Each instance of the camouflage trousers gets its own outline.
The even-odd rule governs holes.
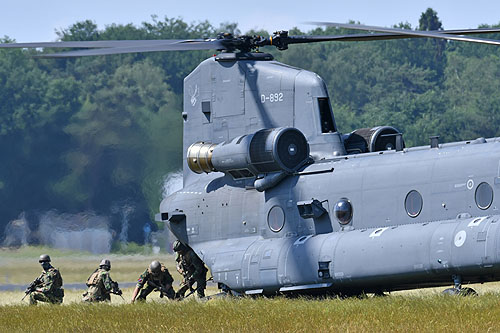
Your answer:
[[[85,302],[109,302],[111,301],[111,297],[109,293],[103,292],[102,292],[96,288],[90,287],[88,291],[83,294],[83,299],[81,299]]]
[[[152,285],[147,284],[140,292],[139,296],[137,298],[138,301],[145,301],[147,296],[156,288],[151,286]],[[174,289],[172,287],[168,289],[166,294],[164,295],[170,299],[174,299],[176,294],[175,293]]]
[[[61,304],[63,301],[63,297],[58,297],[52,294],[44,293],[36,291],[35,291],[30,294],[30,305],[36,305],[37,301],[50,303],[55,304]]]

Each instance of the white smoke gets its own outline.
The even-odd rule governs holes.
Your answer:
[[[89,251],[93,253],[109,253],[111,249],[112,234],[109,228],[109,221],[107,217],[97,215],[91,212],[75,214],[58,213],[57,211],[53,210],[40,215],[40,221],[38,230],[41,243],[52,247],[66,249]]]
[[[7,225],[5,229],[5,238],[3,244],[5,246],[20,246],[27,245],[28,241],[31,231],[28,224],[23,211],[17,220],[10,221]]]
[[[162,194],[163,198],[165,198],[170,195],[177,191],[181,190],[183,187],[183,174],[182,170],[180,170],[169,174],[164,177]]]
[[[169,174],[164,177],[163,182],[163,188],[162,195],[163,199],[176,192],[183,188],[183,174],[182,170],[180,170]],[[166,252],[172,253],[172,243],[176,238],[167,227],[164,230],[152,233],[153,247],[153,252],[159,252],[160,248],[164,248]]]
[[[126,244],[128,240],[128,232],[129,226],[130,216],[135,210],[135,208],[131,205],[126,203],[122,205],[121,206],[117,204],[112,207],[111,211],[116,214],[116,213],[120,213],[121,229],[119,236],[119,240],[122,244]]]

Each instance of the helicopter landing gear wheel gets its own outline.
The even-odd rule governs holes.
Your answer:
[[[466,288],[462,288],[459,293],[460,296],[478,296],[478,294],[474,289],[467,287]]]
[[[447,295],[456,296],[454,295],[463,296],[478,296],[478,294],[474,289],[467,287],[465,288],[458,289],[454,288],[449,288],[445,289],[442,293],[443,295]]]
[[[462,280],[461,276],[457,275],[453,275],[452,277],[454,282],[454,287],[445,289],[442,293],[444,295],[449,295],[468,296],[478,296],[477,292],[473,289],[468,287],[462,288]]]
[[[235,291],[231,289],[226,285],[222,283],[220,283],[219,282],[218,287],[221,291],[221,292],[215,295],[221,296],[234,297],[239,297],[243,296],[243,294],[239,292]]]
[[[442,292],[443,295],[451,295],[449,296],[459,295],[460,291],[460,290],[453,287],[454,288],[448,288],[443,291]]]

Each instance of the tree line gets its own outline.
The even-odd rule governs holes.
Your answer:
[[[180,169],[182,164],[182,90],[183,78],[214,51],[171,52],[60,59],[33,58],[40,50],[1,49],[0,54],[0,170],[0,233],[8,222],[23,212],[35,224],[37,214],[52,209],[67,212],[91,211],[115,218],[114,227],[119,228],[119,206],[135,206],[129,233],[132,240],[140,241],[142,237],[141,227],[157,213],[166,174]],[[402,131],[407,146],[428,144],[428,137],[440,134],[441,142],[498,136],[500,126],[500,47],[421,38],[401,40],[293,45],[285,52],[263,49],[273,54],[276,60],[318,73],[327,83],[338,128],[344,133],[360,128],[391,124]],[[78,22],[57,33],[59,41],[82,41],[128,39],[178,39],[213,37],[219,32],[240,33],[236,23],[226,23],[216,27],[206,21],[189,24],[179,19],[154,17],[140,26],[111,24],[100,31],[93,21]],[[420,15],[418,30],[440,30],[444,28],[435,11],[429,9]],[[349,30],[330,28],[317,28],[307,32],[291,29],[290,35],[304,34],[325,35],[357,33]],[[251,31],[246,34],[268,35],[267,31]],[[406,22],[394,26],[412,29]],[[485,38],[500,39],[500,35],[491,34]],[[14,42],[8,36],[0,42]]]

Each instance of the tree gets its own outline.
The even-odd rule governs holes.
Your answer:
[[[491,137],[500,135],[499,125],[500,121],[500,98],[498,94],[500,87],[500,57],[493,54],[483,58],[471,57],[465,57],[455,52],[449,54],[449,64],[446,69],[446,111],[441,122],[440,130],[445,136],[446,141],[472,139],[479,137]]]
[[[437,12],[435,11],[431,8],[427,8],[425,12],[421,14],[419,21],[419,30],[429,31],[438,30],[443,30],[442,22],[438,19]]]
[[[164,81],[165,77],[163,70],[155,66],[148,60],[130,65],[121,66],[107,79],[107,84],[93,95],[88,97],[80,112],[74,116],[64,130],[74,141],[74,148],[63,156],[69,172],[53,185],[53,191],[60,197],[66,198],[66,210],[92,210],[109,215],[115,202],[133,202],[138,209],[148,214],[148,202],[155,202],[150,208],[153,212],[157,210],[162,187],[162,180],[167,173],[179,169],[181,162],[181,120],[178,100]],[[165,136],[171,136],[171,140],[164,140]]]
[[[426,49],[430,54],[433,54],[433,57],[427,58],[432,62],[424,62],[425,66],[432,69],[436,71],[438,75],[438,77],[442,77],[445,65],[445,59],[444,51],[446,47],[446,41],[443,39],[436,39],[426,39],[425,44],[421,46]],[[437,12],[430,8],[428,8],[425,12],[421,14],[419,21],[419,30],[430,31],[436,31],[443,30],[442,22],[438,19]]]

